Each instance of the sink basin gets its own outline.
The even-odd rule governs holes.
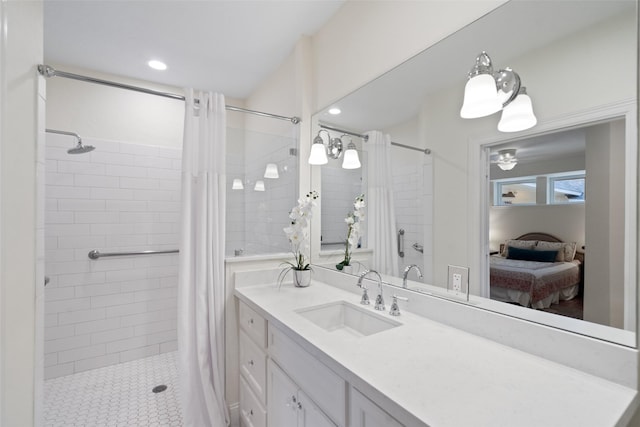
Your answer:
[[[382,314],[373,313],[362,307],[343,301],[329,303],[300,309],[296,312],[321,328],[329,332],[356,337],[368,336],[376,333],[396,327],[402,324],[392,319],[385,318]]]

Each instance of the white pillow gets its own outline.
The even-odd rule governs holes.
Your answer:
[[[576,249],[576,242],[567,243],[569,242],[554,242],[538,241],[535,250],[554,250],[558,251],[556,258],[556,262],[569,262],[573,260],[575,255]]]

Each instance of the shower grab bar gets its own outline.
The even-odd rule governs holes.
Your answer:
[[[399,229],[397,234],[397,238],[398,254],[402,259],[405,255],[404,250],[404,238],[405,230],[403,229]]]
[[[152,251],[154,250],[131,252],[112,252],[102,253],[97,250],[93,250],[88,253],[88,257],[93,260],[96,260],[102,257],[127,256],[141,255],[164,254],[177,253],[179,252],[178,248],[173,250],[168,250]]]

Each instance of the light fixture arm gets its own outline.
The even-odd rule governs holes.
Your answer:
[[[521,80],[518,74],[508,67],[498,71],[493,74],[498,92],[499,95],[507,96],[506,100],[503,101],[503,108],[512,102],[519,94],[521,86]]]

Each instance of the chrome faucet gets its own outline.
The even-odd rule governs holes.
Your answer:
[[[361,304],[365,304],[369,304],[368,299],[366,295],[366,288],[362,283],[363,279],[370,273],[377,275],[378,281],[379,292],[376,298],[374,309],[384,311],[385,309],[383,295],[382,283],[382,279],[380,275],[377,271],[373,270],[366,270],[359,275],[358,283],[356,284],[360,287],[363,287],[364,291],[363,298],[362,296]],[[364,302],[366,296],[367,303]]]
[[[403,288],[407,289],[407,278],[409,271],[414,267],[417,271],[418,278],[423,278],[423,275],[420,268],[417,265],[413,264],[408,266],[404,269],[403,276]]]

